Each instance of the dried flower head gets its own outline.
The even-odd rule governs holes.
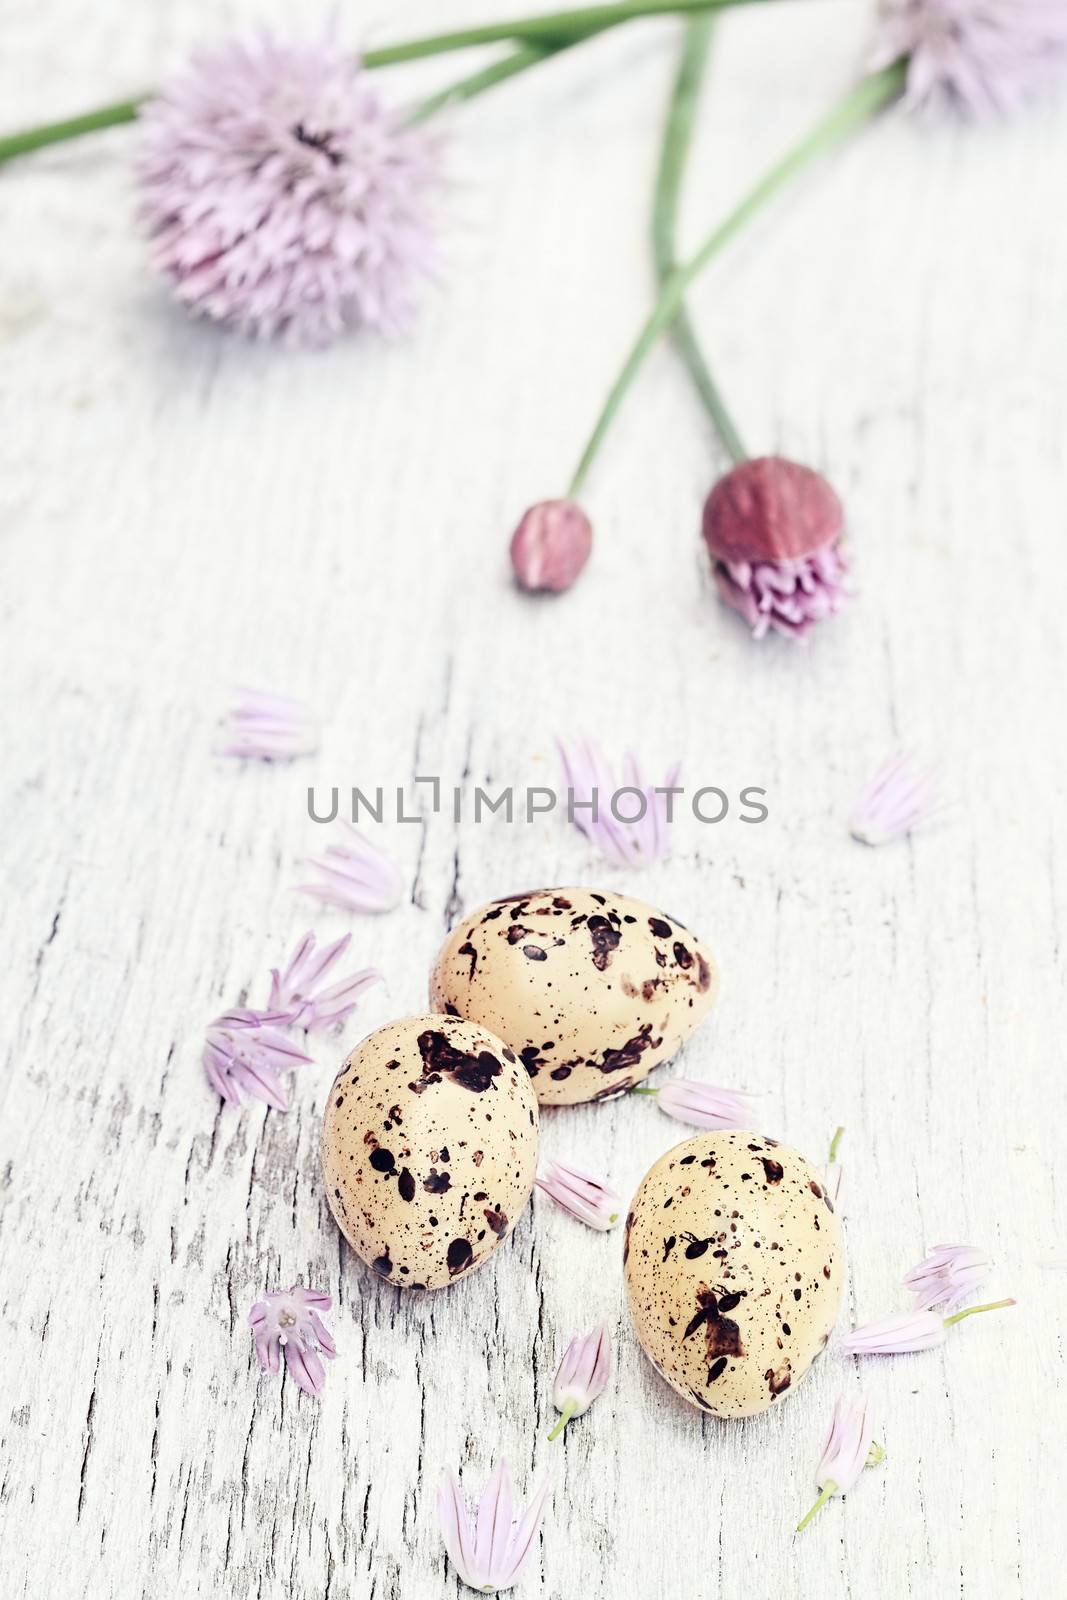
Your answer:
[[[510,558],[517,582],[524,590],[562,592],[573,584],[585,566],[591,553],[593,534],[589,518],[577,503],[568,499],[556,499],[536,503],[525,512],[513,534],[510,546]]]
[[[280,1369],[280,1353],[284,1353],[287,1369],[304,1392],[316,1398],[324,1388],[325,1372],[318,1351],[331,1360],[336,1356],[336,1349],[320,1314],[330,1312],[332,1301],[327,1294],[294,1284],[289,1290],[268,1293],[252,1307],[249,1318],[261,1370],[276,1374]]]
[[[849,823],[850,832],[855,839],[868,845],[875,846],[891,842],[910,832],[934,813],[938,805],[935,774],[930,770],[922,767],[909,754],[898,754],[885,764],[866,785],[856,801]]]
[[[553,1403],[562,1416],[548,1436],[550,1442],[560,1435],[573,1417],[584,1413],[605,1388],[612,1369],[612,1351],[607,1328],[602,1325],[588,1334],[574,1336],[570,1341],[558,1366],[554,1382]]]
[[[344,1021],[355,1008],[359,997],[367,988],[382,980],[382,974],[374,968],[362,969],[326,988],[322,988],[322,981],[347,949],[351,941],[351,933],[320,950],[316,949],[315,935],[309,931],[299,942],[284,970],[273,969],[269,1005],[273,1012],[287,1015],[289,1026],[297,1025],[309,1032]]]
[[[772,630],[796,639],[804,636],[815,623],[836,613],[844,602],[847,565],[839,545],[843,529],[843,510],[834,489],[818,472],[778,456],[745,460],[714,484],[703,509],[703,533],[721,598],[747,620],[757,640]]]
[[[622,1200],[618,1193],[595,1175],[582,1168],[558,1161],[552,1161],[544,1172],[536,1177],[536,1185],[573,1216],[595,1229],[607,1232],[615,1223],[622,1211]]]
[[[658,1088],[639,1087],[633,1090],[633,1094],[654,1095],[661,1110],[678,1120],[693,1126],[711,1129],[746,1128],[752,1125],[751,1098],[745,1093],[685,1078],[673,1078]]]
[[[908,61],[906,100],[913,107],[949,106],[974,116],[1011,112],[1067,67],[1067,7],[1059,0],[881,0],[879,28],[872,65],[880,68],[904,57]]]
[[[596,742],[580,740],[568,745],[557,739],[564,783],[568,791],[568,814],[575,825],[610,863],[630,868],[641,867],[667,854],[671,796],[669,792],[677,781],[681,765],[673,765],[662,784],[654,786],[646,777],[632,752],[624,756],[620,783]]]
[[[328,844],[323,856],[309,859],[304,863],[317,873],[320,881],[298,885],[298,892],[309,894],[324,903],[360,913],[381,913],[392,909],[402,901],[405,890],[404,882],[397,864],[350,823],[344,822],[345,842]]]
[[[294,343],[321,344],[360,324],[386,332],[400,331],[411,318],[415,279],[433,266],[434,250],[426,212],[428,193],[436,184],[434,147],[427,133],[407,125],[383,106],[361,66],[330,37],[307,43],[280,39],[265,31],[251,40],[232,39],[200,51],[142,110],[144,137],[139,160],[140,212],[151,237],[153,260],[187,308],[259,339],[279,335]]]
[[[473,1519],[455,1476],[448,1473],[438,1493],[438,1512],[445,1548],[462,1581],[476,1590],[492,1592],[511,1587],[520,1579],[533,1554],[549,1491],[548,1480],[541,1483],[524,1515],[519,1516],[515,1504],[510,1469],[506,1461],[501,1461],[482,1493]]]
[[[832,1496],[847,1493],[857,1481],[866,1466],[875,1464],[884,1458],[884,1450],[873,1442],[873,1424],[868,1403],[862,1397],[852,1402],[842,1398],[836,1400],[829,1430],[816,1474],[816,1483],[820,1491],[819,1498],[797,1526],[797,1532],[801,1532]]]
[[[218,1017],[207,1030],[202,1060],[209,1081],[225,1101],[240,1105],[244,1093],[278,1110],[288,1110],[288,1100],[278,1076],[279,1072],[311,1061],[280,1029],[289,1026],[290,1018],[287,1012],[261,1012],[239,1007]]]
[[[291,697],[270,692],[241,688],[229,717],[229,742],[220,748],[218,753],[225,756],[270,760],[288,760],[314,753],[318,747],[319,733],[315,718],[303,703]]]
[[[991,1265],[990,1258],[981,1250],[963,1245],[937,1245],[929,1252],[921,1263],[906,1274],[903,1280],[904,1286],[916,1293],[916,1309],[954,1312],[982,1287],[988,1276]]]

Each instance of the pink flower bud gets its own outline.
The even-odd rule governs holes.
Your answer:
[[[714,485],[703,509],[703,532],[722,599],[748,621],[758,639],[771,629],[796,638],[804,635],[815,622],[838,611],[845,596],[843,580],[848,569],[838,547],[843,528],[843,507],[827,480],[813,470],[780,457],[763,457],[742,462]]]
[[[581,573],[590,555],[592,544],[592,526],[580,506],[567,498],[538,502],[525,512],[513,535],[510,546],[511,561],[519,586],[528,591],[562,592],[570,587]]]

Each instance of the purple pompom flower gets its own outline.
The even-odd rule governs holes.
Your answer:
[[[607,1328],[602,1325],[588,1334],[574,1336],[570,1341],[558,1366],[554,1382],[553,1403],[562,1416],[548,1436],[549,1441],[555,1440],[574,1416],[583,1414],[606,1387],[612,1368],[612,1351]]]
[[[748,1128],[753,1124],[750,1097],[745,1093],[685,1078],[673,1078],[658,1088],[636,1087],[633,1094],[654,1095],[661,1110],[678,1120],[693,1126],[710,1129]]]
[[[239,1007],[220,1016],[208,1027],[202,1060],[209,1081],[226,1102],[241,1105],[243,1093],[279,1110],[288,1110],[288,1100],[278,1076],[280,1071],[307,1063],[312,1060],[281,1031],[291,1020],[286,1012],[261,1012]]]
[[[847,565],[840,546],[844,522],[842,506],[833,488],[818,472],[780,457],[771,456],[744,460],[714,484],[703,509],[703,533],[721,598],[744,618],[758,640],[771,630],[796,639],[804,637],[815,623],[836,614],[845,600]]]
[[[989,1257],[977,1248],[961,1245],[937,1245],[930,1251],[921,1263],[906,1274],[903,1280],[904,1286],[916,1294],[916,1309],[954,1312],[986,1282],[991,1264]]]
[[[320,1314],[330,1312],[332,1301],[327,1294],[294,1284],[289,1290],[268,1293],[251,1308],[249,1319],[261,1370],[277,1374],[280,1369],[280,1353],[284,1353],[287,1368],[302,1391],[316,1398],[325,1386],[325,1371],[318,1352],[333,1360],[337,1350]]]
[[[597,744],[583,739],[569,745],[557,739],[564,783],[568,791],[568,817],[606,859],[616,865],[633,868],[643,866],[666,855],[672,798],[668,792],[676,784],[681,766],[674,764],[662,784],[655,786],[646,779],[636,758],[630,752],[624,757],[620,784]]]
[[[914,107],[950,106],[977,117],[1012,111],[1067,68],[1067,7],[1059,0],[882,0],[873,66],[878,69],[904,57],[907,61],[906,102]]]
[[[319,876],[320,881],[298,885],[297,891],[308,894],[325,903],[358,913],[379,913],[393,909],[403,897],[406,888],[396,863],[350,823],[344,822],[346,843],[328,845],[322,857],[311,858],[306,862]]]
[[[372,968],[360,970],[326,988],[321,987],[323,980],[351,943],[351,933],[318,951],[314,934],[308,932],[299,942],[284,970],[273,969],[269,1003],[270,1011],[287,1015],[289,1025],[299,1026],[308,1032],[323,1028],[346,1019],[356,1007],[358,998],[368,987],[382,980],[382,973]]]
[[[622,1198],[602,1180],[585,1169],[562,1162],[550,1162],[544,1174],[536,1176],[536,1185],[566,1211],[592,1228],[602,1231],[608,1231],[617,1221],[622,1209]]]
[[[889,843],[909,833],[930,817],[937,808],[936,782],[933,772],[920,766],[908,754],[898,754],[885,764],[866,785],[859,795],[849,821],[849,830],[857,841],[873,846]]]
[[[540,1485],[524,1515],[519,1516],[515,1503],[510,1469],[506,1461],[499,1463],[480,1498],[473,1520],[458,1483],[451,1473],[446,1476],[438,1495],[439,1520],[446,1550],[463,1583],[483,1592],[492,1592],[511,1587],[520,1579],[533,1554],[549,1491],[547,1479]]]
[[[220,748],[219,755],[267,760],[288,760],[314,753],[318,746],[318,729],[312,714],[303,703],[291,697],[266,691],[242,689],[229,717],[229,742]]]
[[[428,194],[438,183],[433,140],[384,107],[359,63],[330,36],[311,43],[279,39],[265,30],[252,40],[232,39],[200,50],[141,112],[144,134],[138,166],[141,216],[151,237],[153,261],[187,309],[260,339],[278,335],[293,343],[323,345],[348,329],[363,325],[389,333],[404,329],[413,311],[415,280],[434,266],[435,252],[426,212]]]
[[[829,1430],[816,1474],[816,1483],[820,1491],[819,1498],[797,1526],[796,1532],[802,1531],[832,1496],[847,1493],[857,1481],[866,1466],[875,1464],[884,1458],[884,1451],[873,1440],[873,1423],[867,1401],[861,1397],[854,1402],[841,1398],[836,1401]]]

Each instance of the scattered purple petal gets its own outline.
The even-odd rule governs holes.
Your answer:
[[[336,1357],[336,1349],[320,1314],[330,1312],[332,1302],[328,1294],[294,1285],[289,1290],[268,1293],[252,1307],[249,1318],[261,1371],[277,1374],[280,1369],[279,1355],[283,1353],[287,1368],[300,1388],[314,1398],[321,1394],[325,1381],[325,1370],[319,1357],[319,1351],[329,1359]]]
[[[1067,67],[1067,7],[1059,0],[881,0],[879,26],[872,65],[877,69],[905,57],[908,61],[906,103],[913,108],[950,108],[978,118],[1014,112],[1035,93],[1048,87]]]
[[[659,1108],[675,1119],[693,1126],[710,1129],[746,1128],[751,1126],[753,1116],[750,1096],[745,1093],[685,1078],[672,1078],[658,1089],[641,1089],[635,1092],[656,1095]]]
[[[220,1015],[208,1028],[202,1060],[209,1082],[225,1101],[240,1105],[245,1094],[279,1110],[288,1110],[288,1101],[279,1077],[281,1071],[308,1063],[311,1059],[279,1029],[289,1025],[288,1013],[262,1012],[239,1008]]]
[[[350,933],[322,949],[316,949],[315,935],[309,931],[298,944],[284,970],[273,969],[269,1005],[273,1012],[288,1015],[289,1025],[302,1027],[307,1033],[344,1021],[356,1007],[359,996],[369,987],[382,980],[382,974],[374,968],[362,969],[326,988],[321,987],[323,979],[347,949],[351,941]]]
[[[229,717],[229,742],[220,748],[219,755],[241,758],[286,761],[314,753],[318,746],[318,730],[312,714],[303,703],[289,697],[265,691],[242,689]]]
[[[946,1335],[944,1320],[932,1311],[914,1311],[867,1324],[855,1329],[840,1341],[839,1349],[842,1354],[851,1355],[908,1353],[932,1348],[944,1342]]]
[[[559,1435],[573,1417],[584,1413],[605,1388],[612,1370],[612,1350],[606,1325],[602,1325],[588,1334],[574,1336],[570,1341],[558,1366],[554,1382],[553,1402],[557,1410],[562,1413],[560,1420],[548,1436],[550,1442]]]
[[[438,1494],[438,1512],[445,1548],[463,1583],[486,1593],[511,1587],[519,1580],[533,1555],[549,1491],[547,1479],[538,1488],[525,1514],[519,1517],[515,1504],[510,1470],[506,1461],[501,1461],[483,1492],[473,1517],[454,1475],[447,1474]]]
[[[667,854],[671,796],[665,792],[676,785],[681,766],[676,763],[660,786],[653,786],[645,777],[636,758],[629,753],[623,758],[621,783],[617,780],[598,745],[585,739],[569,745],[557,740],[564,784],[571,793],[568,813],[573,823],[609,862],[634,869],[651,863]],[[620,820],[612,811],[613,796],[623,791],[614,808],[629,820]]]
[[[365,326],[390,334],[405,330],[413,316],[417,280],[435,270],[437,256],[427,211],[429,195],[440,186],[436,138],[386,108],[357,59],[329,35],[315,42],[279,39],[264,29],[250,40],[233,39],[201,49],[139,112],[144,137],[138,163],[141,217],[150,235],[153,261],[188,310],[263,340],[277,335],[292,344],[325,345],[349,329]]]
[[[956,1311],[982,1287],[989,1275],[991,1261],[985,1253],[975,1248],[962,1245],[937,1245],[930,1251],[921,1263],[906,1274],[903,1280],[904,1286],[915,1293],[917,1310],[939,1310],[945,1314]]]
[[[298,885],[296,891],[311,895],[321,902],[359,913],[381,913],[395,908],[405,896],[405,883],[394,861],[348,822],[342,825],[346,832],[346,844],[328,844],[323,856],[308,859],[305,863],[317,874],[319,881]]]
[[[867,845],[876,846],[891,842],[910,832],[932,815],[937,808],[936,780],[933,771],[920,767],[910,755],[901,753],[887,762],[861,792],[851,816],[849,826],[853,838]]]
[[[566,1211],[592,1228],[606,1231],[614,1225],[622,1211],[622,1201],[618,1193],[595,1175],[581,1168],[562,1162],[550,1162],[544,1174],[536,1176],[536,1185]]]
[[[816,1474],[816,1483],[820,1491],[819,1499],[797,1526],[798,1533],[804,1529],[830,1497],[848,1492],[858,1480],[866,1466],[882,1459],[884,1452],[874,1444],[872,1420],[868,1403],[863,1397],[851,1402],[842,1397],[836,1400],[829,1430]]]

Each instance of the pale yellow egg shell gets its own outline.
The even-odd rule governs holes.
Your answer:
[[[640,1342],[653,1365],[685,1400],[720,1417],[743,1417],[762,1412],[794,1389],[826,1344],[837,1317],[844,1279],[844,1235],[818,1171],[793,1149],[760,1135],[733,1130],[702,1133],[671,1149],[648,1171],[637,1192],[625,1225],[624,1272],[631,1313]]]
[[[529,1200],[536,1169],[539,1112],[528,1076],[513,1051],[480,1025],[439,1015],[394,1021],[369,1036],[350,1054],[333,1083],[322,1123],[321,1156],[326,1193],[336,1222],[358,1255],[382,1277],[402,1287],[432,1289],[448,1285],[485,1261],[512,1229]]]
[[[699,939],[675,919],[645,903],[612,892],[561,887],[515,895],[481,906],[454,928],[439,953],[431,978],[430,1002],[435,1009],[476,1021],[495,1032],[521,1056],[541,1104],[574,1104],[608,1097],[633,1086],[676,1052],[713,1005],[718,989],[717,963]]]

